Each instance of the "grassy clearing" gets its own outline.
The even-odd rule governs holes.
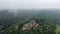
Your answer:
[[[60,25],[57,24],[56,27],[56,34],[60,34]]]

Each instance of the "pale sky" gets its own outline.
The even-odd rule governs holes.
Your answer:
[[[19,8],[30,9],[35,8],[33,9],[37,8],[41,8],[46,9],[53,8],[60,9],[60,0],[0,0],[0,9],[4,9],[11,8]]]

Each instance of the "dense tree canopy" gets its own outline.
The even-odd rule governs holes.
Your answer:
[[[15,12],[10,12],[10,10],[0,10],[0,33],[2,34],[6,33],[7,34],[17,34],[18,33],[19,34],[20,33],[19,29],[20,31],[20,28],[18,28],[23,26],[20,26],[27,22],[29,22],[29,21],[34,19],[35,20],[40,23],[42,23],[40,26],[35,29],[31,28],[33,29],[26,31],[21,31],[22,34],[28,34],[26,33],[33,34],[55,34],[56,23],[57,24],[59,24],[60,22],[60,16],[58,15],[60,15],[59,11],[57,12],[55,11],[54,13],[54,10],[17,10],[16,14]]]

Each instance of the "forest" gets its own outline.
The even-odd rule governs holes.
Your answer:
[[[60,34],[60,28],[59,30],[60,26],[60,10],[56,9],[41,9],[43,10],[39,9],[15,9],[17,10],[10,9],[6,9],[4,10],[0,10],[0,34]],[[31,27],[31,29],[29,30],[22,30],[24,24],[28,23],[32,20],[34,20],[39,23],[39,26],[37,27]]]

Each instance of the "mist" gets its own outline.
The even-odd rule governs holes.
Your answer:
[[[60,0],[0,0],[0,9],[60,9]]]
[[[0,0],[0,34],[60,34],[60,0]]]

